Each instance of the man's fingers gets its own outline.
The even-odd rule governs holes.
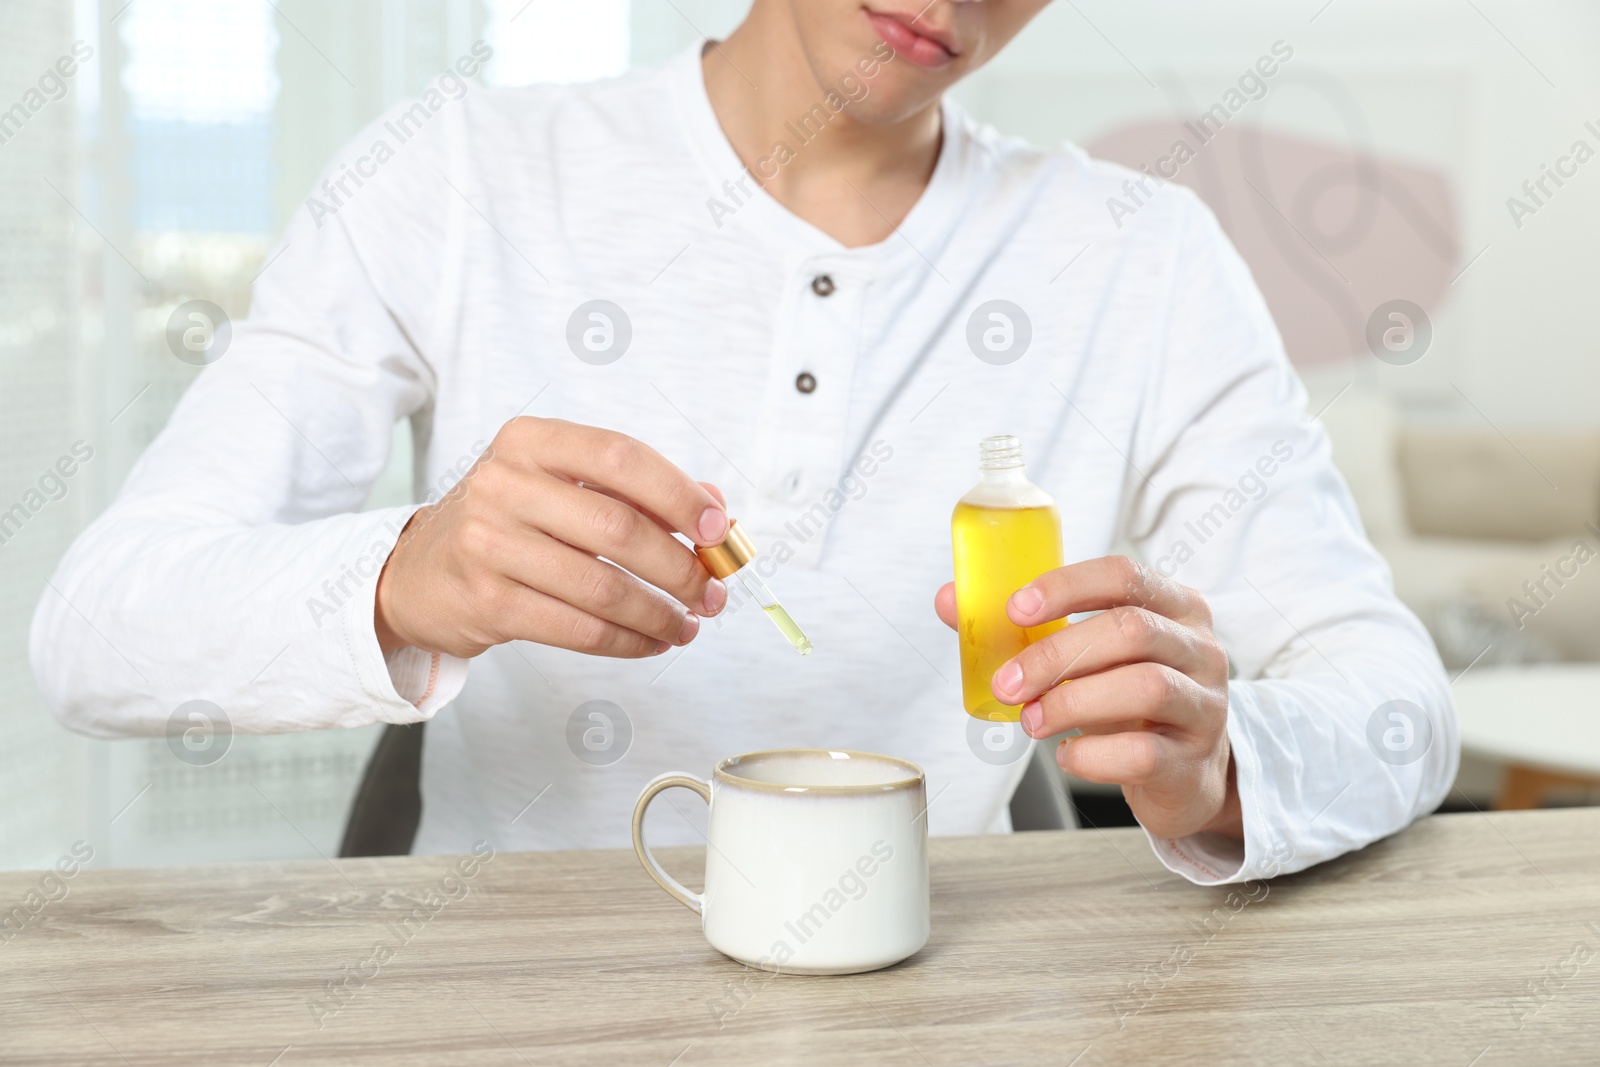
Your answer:
[[[731,523],[718,487],[694,481],[655,451],[623,434],[554,420],[520,417],[507,421],[475,463],[443,499],[414,515],[381,571],[374,603],[374,626],[385,651],[406,645],[471,657],[494,645],[520,639],[602,656],[645,657],[693,639],[700,625],[694,614],[714,615],[727,603],[726,591],[677,535],[705,545],[721,544]]]
[[[499,595],[496,614],[509,639],[530,641],[592,655],[616,658],[642,658],[655,655],[671,647],[670,643],[631,630],[590,614],[545,593],[510,581]]]
[[[1057,747],[1057,764],[1069,774],[1090,782],[1138,786],[1160,779],[1176,753],[1177,742],[1158,733],[1147,731],[1131,731],[1118,733],[1070,738]]]
[[[452,580],[447,580],[449,588],[472,615],[487,627],[492,636],[488,644],[498,644],[513,640],[524,640],[599,656],[618,658],[644,658],[666,651],[672,644],[625,628],[582,611],[563,601],[504,577],[497,581],[487,596],[474,596]]]
[[[582,488],[601,493],[628,505],[646,516],[660,528],[670,533],[676,531],[673,525],[638,502],[630,499],[623,494],[598,484],[586,483],[579,483]],[[702,482],[698,483],[704,487],[725,507],[725,499],[719,488],[711,483]]]
[[[1188,731],[1199,725],[1204,715],[1204,690],[1188,676],[1158,663],[1137,663],[1080,678],[1048,690],[1040,699],[1027,702],[1021,712],[1023,727],[1031,736],[1044,737],[1072,730],[1140,720]]]
[[[577,486],[585,490],[607,496],[635,510],[648,519],[661,529],[669,534],[675,532],[674,526],[669,522],[638,503],[627,498],[624,494],[595,483],[586,483],[580,482]]]
[[[1111,609],[1082,622],[1067,627],[1031,645],[994,673],[990,688],[1002,702],[1015,705],[1031,701],[1067,679],[1082,678],[1126,664],[1149,662],[1163,664],[1185,674],[1203,675],[1220,671],[1220,677],[1226,678],[1225,654],[1215,643],[1207,641],[1203,632],[1181,625],[1164,616],[1139,607],[1122,606]]]
[[[680,645],[690,642],[699,630],[698,616],[618,566],[595,557],[545,535],[535,534],[532,542],[512,560],[507,560],[505,573],[515,580],[590,614],[659,641]]]
[[[701,545],[717,545],[725,537],[729,522],[723,502],[707,488],[690,477],[650,447],[626,435],[594,427],[524,416],[507,424],[515,445],[521,446],[542,467],[569,480],[597,485],[616,492],[665,520],[676,531]]]
[[[546,476],[542,491],[515,509],[517,515],[526,525],[529,536],[543,532],[589,555],[602,556],[672,596],[692,610],[708,616],[720,611],[726,602],[726,588],[710,574],[691,550],[639,511],[612,496]],[[535,580],[527,583],[542,588],[545,583]]]
[[[1207,604],[1201,593],[1121,556],[1109,556],[1073,564],[1047,572],[1014,593],[1007,605],[1008,616],[1019,626],[1034,626],[1075,613],[1103,610],[1130,604],[1184,624],[1209,628],[1211,620]]]
[[[954,630],[958,628],[958,619],[956,607],[955,591],[954,582],[947,582],[937,591],[934,603],[936,614],[947,626]]]

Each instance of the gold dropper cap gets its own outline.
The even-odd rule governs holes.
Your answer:
[[[756,545],[735,521],[731,520],[723,543],[715,546],[694,546],[694,552],[716,578],[724,580],[737,576],[745,591],[750,594],[781,632],[801,655],[808,655],[814,646],[754,570],[745,568],[757,555]]]
[[[735,521],[731,520],[724,542],[714,546],[694,546],[694,551],[712,574],[719,579],[726,579],[748,564],[757,554],[756,545]]]

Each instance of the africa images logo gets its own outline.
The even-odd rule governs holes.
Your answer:
[[[1403,699],[1396,699],[1384,703],[1375,709],[1369,717],[1366,732],[1369,748],[1378,759],[1393,766],[1405,766],[1416,762],[1424,757],[1431,747],[1434,732],[1431,719],[1424,708],[1414,702]]]

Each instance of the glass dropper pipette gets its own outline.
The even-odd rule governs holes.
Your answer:
[[[750,564],[758,554],[754,543],[736,522],[732,520],[723,543],[715,546],[695,546],[694,551],[714,576],[726,582],[731,578],[737,579],[799,653],[806,656],[814,649],[811,642]]]

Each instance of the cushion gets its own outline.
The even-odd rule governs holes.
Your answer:
[[[1526,562],[1519,564],[1505,558],[1486,560],[1466,577],[1463,592],[1520,635],[1553,650],[1559,658],[1569,661],[1600,661],[1600,539],[1589,529],[1539,545]]]
[[[1399,431],[1399,462],[1407,519],[1412,532],[1419,535],[1532,542],[1568,536],[1600,518],[1600,431],[1515,430],[1506,438],[1492,427],[1480,426],[1408,426]]]
[[[1446,663],[1459,671],[1488,644],[1494,646],[1480,664],[1600,660],[1600,537],[1588,529],[1538,544],[1438,538],[1405,539],[1377,545],[1392,567],[1397,595],[1426,623]],[[1585,550],[1574,551],[1580,541]]]

